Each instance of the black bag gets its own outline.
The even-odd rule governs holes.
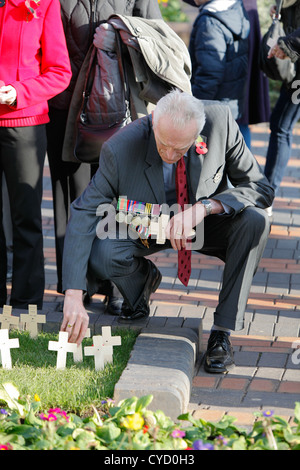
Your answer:
[[[279,37],[286,36],[282,25],[279,20],[280,18],[280,13],[282,5],[282,0],[276,0],[277,5],[276,14],[269,29],[263,37],[260,45],[259,58],[259,65],[261,69],[267,77],[273,80],[281,81],[287,84],[291,83],[295,77],[296,73],[296,66],[289,58],[283,59],[279,59],[275,57],[268,59],[268,55],[271,47],[267,44],[270,39],[276,44]]]
[[[118,60],[104,56],[108,62],[106,65],[107,70],[112,74],[113,80],[106,80],[108,87],[103,91],[103,83],[101,73],[101,66],[96,58],[100,52],[93,46],[86,78],[82,105],[77,117],[74,153],[75,158],[81,163],[98,164],[101,148],[104,143],[121,128],[131,122],[129,103],[129,89],[126,76],[126,73],[121,52],[121,41],[117,32],[117,54]],[[120,79],[121,83],[117,91],[110,85]],[[102,73],[104,73],[103,66]]]

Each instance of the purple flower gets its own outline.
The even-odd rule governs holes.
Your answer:
[[[196,450],[214,450],[214,446],[212,444],[206,443],[202,443],[204,442],[200,439],[193,442],[193,449]]]
[[[1,408],[0,410],[0,414],[4,415],[8,415],[8,413],[5,409]]]
[[[273,416],[274,412],[273,410],[267,410],[263,412],[263,416],[267,418],[269,418]]]

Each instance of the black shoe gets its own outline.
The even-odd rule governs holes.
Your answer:
[[[213,373],[225,373],[229,370],[234,367],[233,352],[232,345],[231,344],[229,334],[223,331],[215,330],[211,332],[208,342],[207,351],[205,357],[204,368],[206,372]]]
[[[161,273],[155,265],[149,260],[147,260],[149,272],[144,291],[141,299],[138,305],[134,311],[128,305],[125,300],[123,302],[121,312],[119,319],[121,321],[129,322],[140,319],[144,319],[148,317],[150,312],[149,302],[150,298],[150,295],[156,291],[161,281],[162,277]]]

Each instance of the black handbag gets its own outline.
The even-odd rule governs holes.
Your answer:
[[[269,59],[268,56],[270,49],[268,42],[276,44],[279,37],[286,36],[286,34],[280,21],[280,13],[283,1],[284,0],[277,0],[276,3],[277,8],[270,27],[263,37],[260,45],[259,58],[259,64],[260,68],[268,78],[288,84],[292,82],[296,75],[296,65],[289,58],[281,59],[274,57]]]
[[[76,124],[76,131],[74,151],[75,158],[81,163],[98,164],[102,145],[113,135],[120,129],[131,122],[129,102],[129,88],[121,50],[121,42],[118,32],[116,33],[117,43],[117,59],[118,70],[115,69],[114,80],[116,80],[118,72],[123,83],[119,88],[119,96],[117,97],[113,86],[109,92],[106,88],[104,95],[101,73],[101,67],[97,59],[98,52],[96,47],[92,46],[92,51],[86,76],[82,105],[78,114]],[[114,62],[110,63],[114,66]]]

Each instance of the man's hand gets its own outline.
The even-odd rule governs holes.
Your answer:
[[[88,327],[89,321],[89,317],[84,307],[82,297],[84,293],[80,290],[74,290],[70,289],[65,292],[65,296],[63,312],[64,316],[63,321],[61,328],[61,331],[65,331],[69,333],[69,342],[80,344],[85,336]]]
[[[288,57],[280,47],[276,44],[270,50],[268,54],[268,58],[270,58],[275,57],[283,60],[287,58],[289,58]]]
[[[185,249],[190,249],[188,245],[189,243],[189,239],[193,238],[193,228],[200,224],[203,220],[206,215],[206,210],[204,206],[200,201],[186,210],[175,215],[170,220],[167,226],[166,231],[166,238],[170,240],[173,249],[178,250]],[[209,199],[212,205],[212,214],[220,214],[224,212],[224,208],[222,204],[217,200]]]
[[[6,86],[1,86],[0,89],[0,104],[5,104],[10,106],[11,105],[16,101],[17,95],[16,89],[10,85]]]
[[[195,205],[182,212],[180,212],[172,217],[169,222],[166,229],[166,238],[169,239],[174,250],[179,250],[187,248],[188,240],[192,238],[193,228],[200,223],[204,219],[206,211],[202,204],[195,204]]]
[[[102,50],[109,52],[115,52],[116,50],[116,38],[115,34],[116,34],[114,29],[111,25],[107,23],[102,24],[96,28],[93,41],[94,46]]]

